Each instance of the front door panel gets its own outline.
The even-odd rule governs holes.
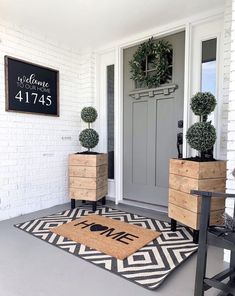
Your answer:
[[[137,46],[124,50],[124,198],[135,201],[166,206],[167,202],[169,162],[169,158],[173,157],[177,157],[177,151],[176,142],[178,129],[177,124],[179,120],[183,119],[184,57],[184,31],[165,38],[173,45],[173,77],[170,84],[177,84],[177,89],[173,92],[156,94],[153,96],[142,96],[138,100],[129,95],[135,88],[134,83],[130,78],[130,71],[129,62],[137,49]]]

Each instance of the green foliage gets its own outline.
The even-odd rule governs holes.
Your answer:
[[[84,122],[88,123],[92,123],[96,120],[98,115],[96,109],[93,107],[84,107],[81,112],[81,117]]]
[[[88,149],[88,151],[93,148],[98,144],[99,140],[99,136],[97,132],[94,129],[90,128],[90,124],[94,122],[97,118],[98,115],[96,110],[95,108],[90,106],[91,107],[84,107],[81,112],[81,117],[84,122],[88,123],[88,128],[83,130],[80,134],[79,136],[79,140],[81,144],[83,147]]]
[[[214,95],[209,92],[198,92],[192,97],[191,102],[191,108],[195,115],[202,116],[206,116],[213,112],[216,106],[216,100],[214,96]]]
[[[154,42],[153,37],[146,42],[140,45],[134,55],[132,60],[129,62],[131,75],[131,79],[139,83],[144,86],[151,87],[157,87],[161,84],[167,83],[170,78],[171,80],[171,68],[170,68],[172,60],[172,48],[171,44],[166,41],[162,40],[158,42]],[[146,58],[149,57],[152,59],[153,68],[155,70],[153,75],[146,75],[144,70],[146,65]]]
[[[93,129],[89,128],[88,129],[84,129],[80,134],[79,136],[79,140],[81,144],[83,147],[88,149],[88,150],[93,148],[98,144],[99,140],[99,136],[97,132]]]
[[[188,130],[186,134],[186,138],[190,146],[200,152],[205,152],[213,148],[214,143],[215,145],[216,137],[216,131],[214,127],[211,123],[212,122],[198,122],[194,124],[188,129]]]

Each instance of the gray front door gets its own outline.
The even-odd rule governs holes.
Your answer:
[[[129,62],[132,58],[138,46],[128,48],[124,50],[124,150],[124,199],[164,206],[167,205],[169,158],[173,157],[177,157],[177,149],[176,144],[177,134],[180,130],[178,128],[178,121],[183,119],[184,69],[184,52],[185,36],[184,32],[181,32],[164,38],[172,44],[173,48],[173,60],[172,81],[160,88],[151,91],[144,89],[140,92],[135,89],[135,83],[130,78],[130,71]]]

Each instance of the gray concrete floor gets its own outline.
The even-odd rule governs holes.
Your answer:
[[[196,255],[193,256],[170,275],[160,288],[155,291],[149,291],[120,277],[91,264],[21,231],[14,227],[14,224],[61,211],[69,208],[69,204],[66,204],[41,211],[36,212],[15,218],[0,222],[0,296],[65,296],[69,295],[90,296],[127,296],[131,295],[140,296],[160,295],[165,296],[193,296],[196,258]],[[223,257],[223,251],[215,248],[210,248],[208,261],[209,263],[209,275],[221,270],[224,268]],[[136,208],[125,205],[119,205],[118,208],[153,218],[165,220],[167,215],[161,213],[157,213],[153,211]],[[219,292],[214,290],[206,293],[206,295],[217,295]],[[115,207],[113,203],[111,206]]]

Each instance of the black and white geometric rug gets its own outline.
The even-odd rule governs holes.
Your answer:
[[[101,215],[125,222],[161,232],[161,236],[142,248],[135,253],[124,260],[119,260],[110,256],[65,238],[49,231],[49,228],[55,227],[72,221],[80,217],[92,213],[85,207],[80,207],[73,210],[68,210],[48,216],[15,225],[18,228],[59,248],[120,276],[130,281],[148,289],[152,290],[157,288],[175,268],[181,264],[197,250],[197,245],[192,242],[192,233],[190,229],[179,225],[176,232],[171,232],[169,223],[148,218],[103,206],[97,209],[96,214]]]

